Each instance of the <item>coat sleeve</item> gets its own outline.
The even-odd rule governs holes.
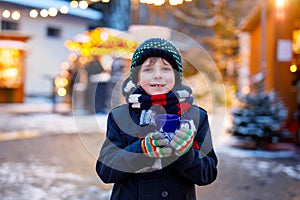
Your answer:
[[[122,136],[120,129],[113,118],[112,112],[110,113],[107,120],[107,129],[106,138],[100,151],[99,157],[96,163],[96,172],[103,182],[108,183],[114,183],[120,181],[135,172],[145,167],[150,166],[154,163],[154,159],[147,157],[142,153],[141,144],[141,140],[137,139],[131,140],[134,142],[130,143],[126,140],[124,133]],[[129,137],[134,137],[132,136],[126,136]]]
[[[213,148],[210,130],[207,114],[205,110],[200,110],[200,116],[198,128],[196,134],[194,141],[193,146],[186,154],[180,157],[174,162],[174,166],[179,173],[187,179],[195,184],[200,185],[198,186],[205,185],[212,183],[216,179],[217,175],[217,164],[218,160]]]

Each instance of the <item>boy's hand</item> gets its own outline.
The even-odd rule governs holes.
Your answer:
[[[194,134],[192,130],[184,128],[180,128],[179,130],[176,130],[171,142],[170,143],[170,144],[175,151],[175,155],[179,156],[183,155],[189,151],[193,144]]]
[[[163,137],[163,134],[159,132],[151,132],[153,133],[149,133],[142,141],[141,146],[143,151],[146,155],[150,157],[161,158],[171,156],[172,152],[172,148],[169,146],[169,140]]]

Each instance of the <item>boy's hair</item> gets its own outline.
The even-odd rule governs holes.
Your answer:
[[[173,69],[174,69],[179,73],[175,73],[175,78],[177,82],[181,81],[182,75],[182,70],[183,72],[182,65],[181,56],[179,51],[173,43],[163,38],[152,38],[145,40],[136,50],[133,55],[130,72],[130,77],[132,81],[135,85],[138,81],[138,73],[140,69],[140,67],[148,57],[158,57],[163,58],[168,61],[171,65]]]

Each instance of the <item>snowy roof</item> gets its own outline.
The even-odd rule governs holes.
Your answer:
[[[1,2],[5,2],[19,5],[27,7],[30,7],[40,9],[45,9],[43,8],[49,9],[47,8],[53,7],[57,8],[59,10],[60,7],[64,5],[66,5],[69,7],[69,11],[68,14],[84,18],[87,18],[93,20],[99,20],[102,18],[103,14],[99,11],[94,10],[89,8],[84,10],[79,8],[72,8],[69,6],[69,2],[68,2],[61,0],[44,0],[40,1],[36,0],[1,0]]]

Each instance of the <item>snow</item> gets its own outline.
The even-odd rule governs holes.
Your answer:
[[[56,166],[49,166],[38,163],[21,163],[7,162],[0,165],[0,176],[1,194],[2,198],[7,200],[12,199],[34,200],[49,199],[55,200],[70,199],[76,199],[87,200],[94,199],[105,200],[109,198],[110,190],[104,190],[97,186],[96,186],[99,182],[98,177],[87,177],[68,172],[63,172],[61,168]]]

